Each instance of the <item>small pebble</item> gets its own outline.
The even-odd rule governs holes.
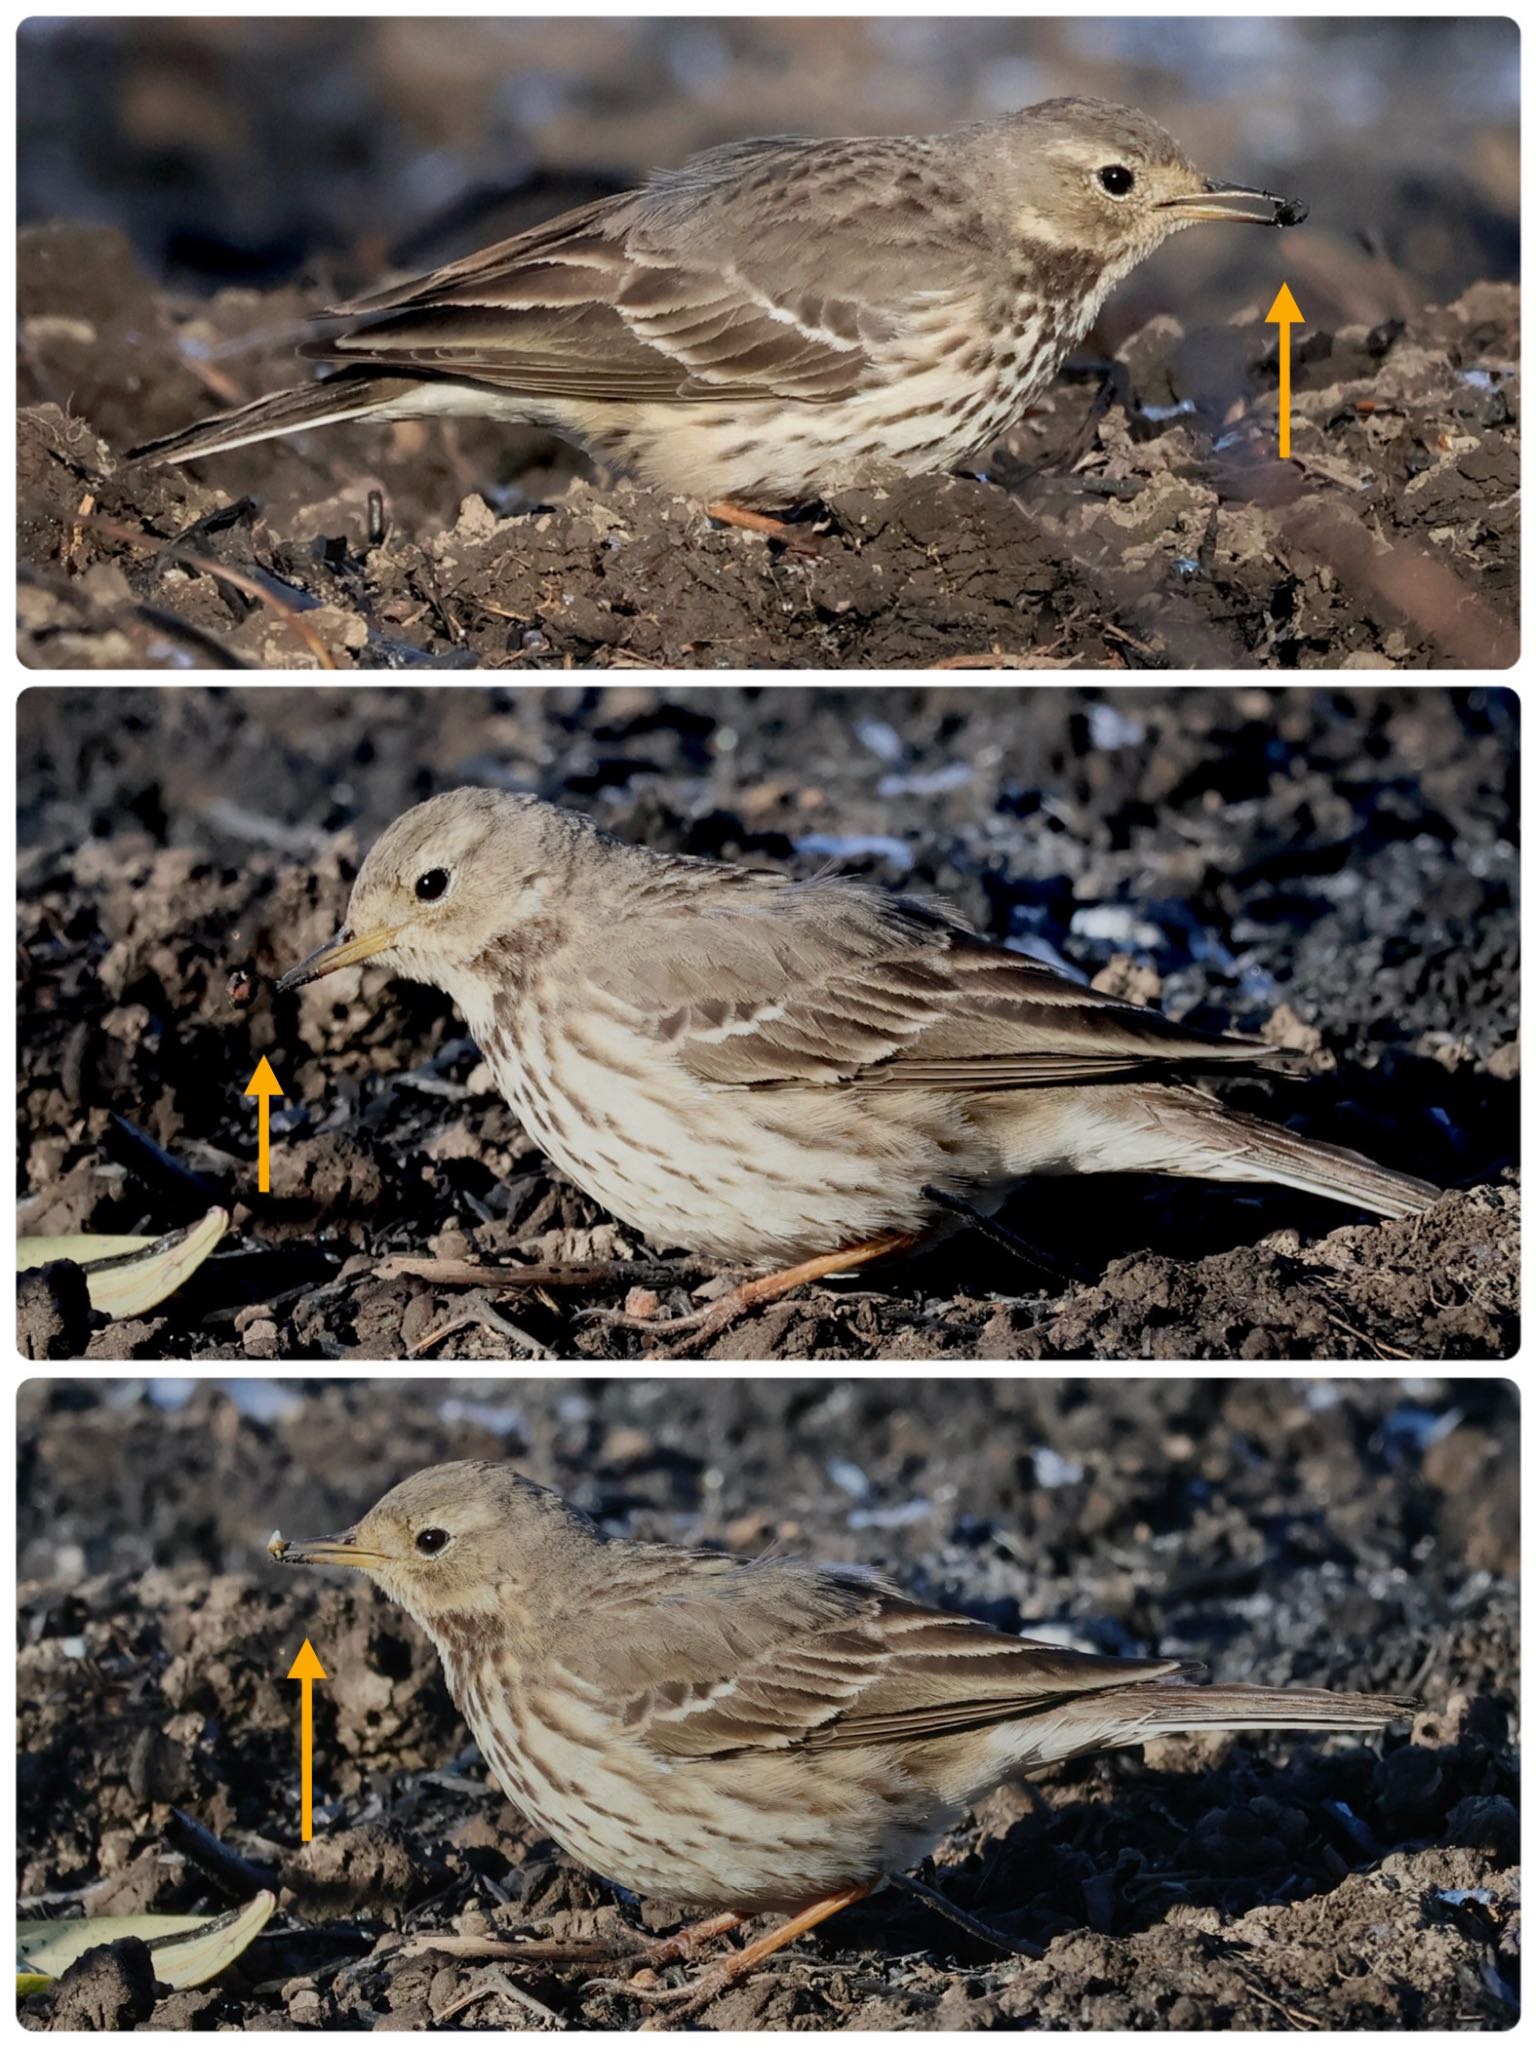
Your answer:
[[[229,977],[226,989],[227,998],[232,1007],[243,1008],[250,1004],[255,994],[256,983],[254,974],[247,968],[238,968]]]
[[[250,1323],[241,1333],[242,1349],[247,1358],[259,1361],[272,1361],[278,1357],[278,1337],[275,1322],[270,1319]]]

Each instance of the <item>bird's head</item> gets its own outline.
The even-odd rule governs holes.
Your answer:
[[[1180,228],[1207,220],[1279,226],[1295,225],[1306,218],[1306,205],[1256,188],[1216,181],[1203,174],[1169,133],[1142,112],[1098,99],[1065,97],[1026,108],[995,126],[1005,154],[1004,192],[1015,207],[1014,232],[1023,244],[1095,255],[1113,273],[1122,274]]]
[[[431,798],[398,817],[371,849],[354,883],[342,930],[277,981],[279,992],[302,985],[343,968],[374,959],[400,975],[457,992],[463,976],[499,937],[528,931],[544,914],[560,841],[568,841],[580,822],[532,797],[487,789],[464,788]]]
[[[338,1535],[290,1541],[275,1534],[267,1548],[274,1561],[288,1565],[331,1565],[361,1570],[430,1632],[451,1621],[471,1627],[476,1616],[510,1619],[547,1584],[568,1582],[573,1566],[603,1541],[599,1531],[556,1493],[529,1480],[508,1462],[462,1461],[424,1468],[390,1490],[355,1525]]]

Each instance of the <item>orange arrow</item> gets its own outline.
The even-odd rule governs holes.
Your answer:
[[[284,1097],[285,1091],[275,1076],[267,1058],[263,1054],[244,1092],[247,1098],[254,1096],[259,1097],[259,1129],[258,1190],[264,1193],[270,1191],[270,1115],[271,1097]]]
[[[328,1678],[307,1636],[286,1677],[302,1682],[301,1729],[301,1839],[307,1843],[313,1836],[313,1682]]]
[[[1287,283],[1282,284],[1265,318],[1266,323],[1275,323],[1280,329],[1278,346],[1279,356],[1279,392],[1278,396],[1279,458],[1288,461],[1291,451],[1291,329],[1296,324],[1304,324],[1304,319]]]

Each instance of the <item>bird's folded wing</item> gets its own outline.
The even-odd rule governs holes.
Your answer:
[[[621,935],[610,935],[608,956],[592,970],[613,1006],[638,1030],[669,1044],[683,1065],[700,1080],[722,1086],[826,1085],[996,1090],[1270,1062],[1278,1055],[1260,1042],[1199,1030],[1077,984],[1048,967],[968,934],[925,907],[827,880],[723,898],[677,922],[666,943],[645,956],[626,953]]]
[[[1174,1660],[1128,1659],[1080,1652],[1003,1635],[981,1623],[899,1600],[885,1601],[877,1623],[885,1652],[876,1678],[836,1720],[812,1732],[807,1741],[816,1746],[849,1746],[940,1737],[1047,1712],[1071,1700],[1194,1671],[1199,1668]]]
[[[870,380],[872,348],[899,324],[900,310],[841,294],[802,225],[792,263],[741,235],[720,232],[715,217],[736,194],[732,186],[724,203],[711,187],[699,203],[669,213],[649,191],[595,203],[398,288],[333,309],[330,316],[358,321],[351,331],[307,345],[302,353],[321,360],[467,378],[537,400],[646,402],[774,397],[814,402],[845,398]]]
[[[617,1718],[629,1737],[668,1759],[722,1757],[746,1751],[871,1744],[948,1735],[1045,1709],[1065,1699],[1185,1670],[1180,1664],[1091,1656],[1005,1636],[976,1621],[914,1605],[874,1583],[793,1568],[747,1567],[706,1586],[692,1585],[671,1611],[649,1603],[643,1628],[604,1625],[592,1648],[607,1679],[628,1669],[634,1681]],[[579,1680],[589,1658],[574,1640],[561,1657]]]

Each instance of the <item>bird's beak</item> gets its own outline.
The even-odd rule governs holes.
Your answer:
[[[331,1565],[362,1569],[390,1562],[383,1554],[358,1547],[355,1529],[336,1536],[292,1541],[275,1532],[267,1546],[268,1554],[276,1562],[287,1565]]]
[[[305,984],[343,968],[360,963],[387,948],[398,934],[400,927],[376,927],[365,933],[355,935],[346,926],[275,983],[276,991],[280,993]]]
[[[1177,196],[1157,203],[1160,209],[1174,211],[1181,220],[1245,222],[1275,227],[1298,225],[1307,218],[1309,209],[1303,201],[1284,198],[1259,189],[1208,181],[1200,192]]]

